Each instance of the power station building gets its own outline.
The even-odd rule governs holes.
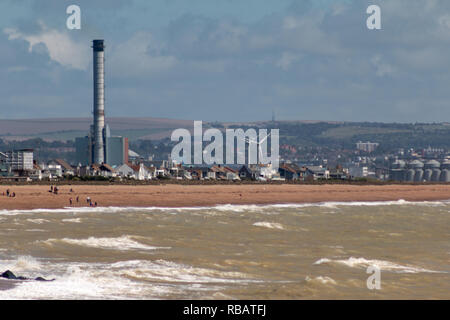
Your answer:
[[[89,135],[75,139],[76,155],[76,162],[82,165],[100,164],[119,165],[128,163],[128,138],[116,136],[111,136],[109,127],[105,122],[105,71],[104,40],[93,40],[93,90],[94,94],[93,105],[93,112],[94,118],[90,130]]]

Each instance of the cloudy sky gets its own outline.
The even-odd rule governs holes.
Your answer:
[[[1,0],[0,5],[0,118],[90,117],[92,108],[92,66],[91,39],[104,38],[106,43],[106,116],[157,117],[211,121],[250,121],[271,119],[273,109],[279,120],[331,120],[401,122],[431,122],[450,121],[450,0],[146,0]],[[382,30],[368,30],[366,26],[366,8],[371,4],[380,5],[382,13]],[[67,30],[66,25],[66,7],[74,3],[81,7],[82,30]]]

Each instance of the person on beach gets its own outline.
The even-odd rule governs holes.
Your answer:
[[[90,197],[87,197],[86,200],[88,204],[89,204],[91,200]]]
[[[50,191],[48,192],[53,193],[53,185],[51,185],[50,190]]]
[[[10,191],[11,190],[7,189],[6,194],[7,197],[9,197],[10,193]]]
[[[72,198],[71,197],[69,200],[70,204],[71,207],[73,202]]]
[[[79,203],[79,196],[76,197],[76,202]]]

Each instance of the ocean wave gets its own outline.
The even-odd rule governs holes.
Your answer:
[[[47,222],[51,222],[49,220],[43,219],[27,219],[27,221],[33,223],[38,224],[42,224]]]
[[[69,263],[50,261],[40,261],[31,257],[19,257],[14,260],[1,260],[0,268],[12,270],[18,274],[29,277],[42,276],[46,278],[53,278],[57,280],[50,282],[28,281],[14,281],[15,286],[11,289],[5,290],[0,290],[0,299],[157,299],[176,294],[185,294],[190,291],[192,295],[196,295],[201,291],[217,291],[221,289],[221,285],[228,283],[258,281],[249,279],[247,275],[240,273],[199,268],[164,260],[149,261],[145,260],[130,260],[111,263]]]
[[[125,235],[115,238],[102,238],[90,237],[86,239],[72,239],[68,238],[56,239],[50,239],[38,242],[52,245],[56,243],[65,243],[69,244],[95,248],[106,249],[119,250],[123,251],[128,250],[151,250],[166,249],[170,249],[170,247],[159,247],[146,245],[138,242],[131,237],[132,236]]]
[[[338,202],[297,203],[258,205],[240,205],[228,204],[211,206],[177,207],[159,207],[155,206],[147,207],[119,207],[115,206],[103,207],[68,207],[57,209],[40,209],[18,210],[0,210],[0,215],[14,215],[44,213],[66,213],[70,214],[87,213],[110,213],[133,212],[151,211],[158,212],[165,212],[174,214],[189,211],[209,211],[214,210],[222,212],[234,212],[238,213],[247,212],[260,212],[267,210],[269,214],[279,214],[269,210],[276,209],[303,208],[315,207],[336,208],[340,207],[383,206],[403,206],[407,205],[418,206],[446,206],[450,205],[450,200],[434,201],[408,201],[402,199],[394,201],[360,201]]]
[[[328,264],[332,263],[344,265],[353,268],[366,268],[370,266],[374,266],[378,267],[382,271],[390,271],[398,273],[448,273],[443,271],[436,271],[427,269],[420,267],[409,265],[402,265],[388,261],[373,259],[369,259],[351,257],[347,259],[338,259],[334,260],[326,258],[322,258],[313,263],[315,265]]]
[[[28,277],[32,277],[33,272],[39,271],[43,269],[43,264],[40,260],[35,258],[31,256],[19,256],[14,259],[0,259],[0,272],[7,270],[12,270],[20,274]]]
[[[16,286],[8,290],[0,290],[0,299],[18,300],[29,299],[142,299],[144,294],[150,294],[156,297],[170,290],[158,285],[146,286],[125,278],[117,276],[111,273],[105,273],[102,265],[96,264],[89,265],[87,264],[48,264],[45,273],[39,273],[47,278],[55,278],[56,280],[51,282],[31,281],[14,282]]]
[[[133,260],[115,263],[111,265],[111,268],[117,272],[127,276],[139,279],[164,281],[168,282],[197,283],[209,284],[214,283],[256,282],[257,280],[249,278],[249,276],[240,272],[222,271],[190,266],[160,259],[160,260],[153,261]]]
[[[263,227],[273,229],[285,230],[284,229],[283,225],[278,223],[264,222],[257,222],[252,225],[254,226]]]
[[[75,218],[71,219],[64,219],[60,220],[63,222],[76,223],[81,223],[81,219],[79,218]]]
[[[316,284],[314,283],[320,284],[329,285],[327,284],[335,285],[338,283],[333,279],[329,277],[325,276],[320,276],[313,278],[308,277],[310,276],[306,276],[305,280],[306,282]]]

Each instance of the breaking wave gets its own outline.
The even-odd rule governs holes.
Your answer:
[[[402,265],[395,263],[387,261],[382,260],[359,258],[351,257],[347,259],[335,260],[324,258],[320,259],[313,263],[316,265],[327,264],[339,264],[347,266],[353,268],[366,268],[370,266],[374,266],[378,267],[381,271],[389,271],[399,273],[448,273],[443,271],[436,271],[410,265]]]
[[[284,228],[281,224],[277,223],[265,222],[257,222],[252,225],[254,226],[263,227],[267,228],[274,229],[284,230]]]
[[[81,223],[81,219],[79,218],[75,218],[71,219],[64,219],[60,220],[63,222],[76,223]]]
[[[305,279],[306,282],[315,284],[315,283],[327,285],[327,284],[336,285],[337,283],[335,280],[329,277],[325,276],[320,276],[313,278],[312,278],[308,276]]]
[[[394,201],[365,201],[343,202],[327,202],[311,203],[289,204],[252,205],[234,205],[230,204],[222,205],[198,207],[109,207],[68,207],[57,209],[42,209],[20,210],[0,210],[0,215],[14,215],[44,213],[66,213],[70,214],[87,213],[112,213],[149,211],[160,212],[179,213],[189,211],[207,211],[216,210],[222,212],[260,212],[272,209],[320,207],[331,208],[361,206],[402,206],[406,205],[421,206],[446,206],[450,205],[450,200],[436,201],[413,201],[398,200]]]
[[[56,243],[65,243],[69,244],[95,248],[105,249],[120,250],[151,250],[166,249],[170,249],[170,247],[159,247],[146,245],[138,242],[127,235],[115,238],[102,238],[90,237],[86,239],[72,239],[68,238],[58,239],[51,239],[45,240],[40,242],[47,244],[52,245]]]
[[[0,262],[0,268],[12,270],[18,274],[29,277],[42,276],[46,278],[53,278],[57,280],[50,282],[5,280],[14,284],[13,288],[6,290],[0,290],[0,299],[152,299],[160,299],[175,294],[180,294],[190,290],[194,295],[202,291],[220,290],[222,285],[229,283],[242,283],[257,282],[243,273],[214,270],[194,267],[163,260],[150,261],[142,260],[136,260],[120,261],[112,264],[104,263],[61,263],[53,261],[43,261],[28,256],[18,258],[14,260],[4,260]]]

